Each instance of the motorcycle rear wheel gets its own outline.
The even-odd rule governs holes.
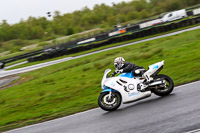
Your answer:
[[[166,75],[161,74],[159,75],[158,75],[153,79],[157,80],[161,79],[165,80],[166,83],[165,86],[160,85],[156,86],[152,89],[151,90],[153,93],[159,96],[167,96],[168,95],[173,91],[174,87],[174,83],[172,79],[168,76]]]
[[[100,108],[106,111],[113,111],[117,109],[118,109],[121,104],[122,99],[119,93],[113,92],[112,91],[111,98],[110,100],[109,97],[109,92],[103,92],[99,95],[98,100],[98,104]]]

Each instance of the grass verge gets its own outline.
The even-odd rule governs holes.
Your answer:
[[[200,47],[200,29],[183,33],[168,37],[158,39],[134,45],[103,52],[77,59],[54,65],[24,74],[21,74],[21,79],[25,82],[7,89],[0,90],[0,131],[3,131],[22,126],[52,119],[72,114],[97,107],[97,100],[98,96],[101,91],[100,84],[103,73],[106,68],[113,68],[113,60],[119,56],[123,56],[128,61],[137,64],[146,68],[150,65],[159,61],[165,60],[165,65],[161,73],[168,75],[174,80],[176,86],[198,80],[200,79],[200,55],[199,51]]]

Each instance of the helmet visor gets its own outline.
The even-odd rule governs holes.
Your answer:
[[[119,70],[119,68],[120,70],[123,65],[122,63],[114,63],[115,68]]]
[[[115,68],[117,69],[118,66],[117,63],[114,63]]]

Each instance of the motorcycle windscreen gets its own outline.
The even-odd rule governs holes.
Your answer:
[[[133,78],[134,76],[132,73],[132,71],[128,73],[122,73],[116,77],[122,77]]]

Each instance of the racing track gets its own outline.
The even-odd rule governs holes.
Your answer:
[[[9,131],[6,133],[181,133],[193,130],[199,129],[200,127],[200,81],[181,86],[175,88],[174,92],[170,95],[166,97],[161,98],[154,95],[152,97],[133,103],[121,106],[117,111],[111,112],[106,112],[98,108],[84,112],[69,116],[33,125]],[[118,48],[143,42],[164,37],[182,33],[182,32],[194,30],[200,28],[200,26],[192,28],[168,34],[155,37],[148,39],[127,44],[106,49],[74,57],[69,57],[49,62],[39,64],[23,68],[7,71],[0,71],[0,77],[4,77],[10,75],[30,71],[51,65],[70,60],[83,57],[89,55],[112,49]]]
[[[22,73],[34,70],[44,67],[49,66],[55,64],[56,64],[67,61],[83,57],[94,54],[113,49],[120,48],[126,46],[133,45],[139,43],[148,41],[156,39],[165,37],[174,35],[179,34],[184,32],[193,30],[198,29],[200,29],[200,26],[198,26],[191,28],[182,30],[180,31],[175,32],[163,35],[157,36],[158,37],[153,37],[148,39],[140,40],[142,41],[137,41],[135,42],[122,45],[109,48],[93,52],[78,56],[73,57],[69,57],[65,58],[52,61],[47,62],[34,65],[22,68],[6,71],[4,71],[0,70],[0,78],[3,77],[11,75],[16,74]]]
[[[151,97],[134,103],[123,105],[117,110],[113,112],[106,112],[98,108],[84,112],[69,116],[37,124],[9,131],[6,133],[182,133],[187,132],[192,130],[196,130],[200,128],[200,81],[195,82],[177,87],[175,89],[171,95],[164,97],[159,97],[154,95]]]

